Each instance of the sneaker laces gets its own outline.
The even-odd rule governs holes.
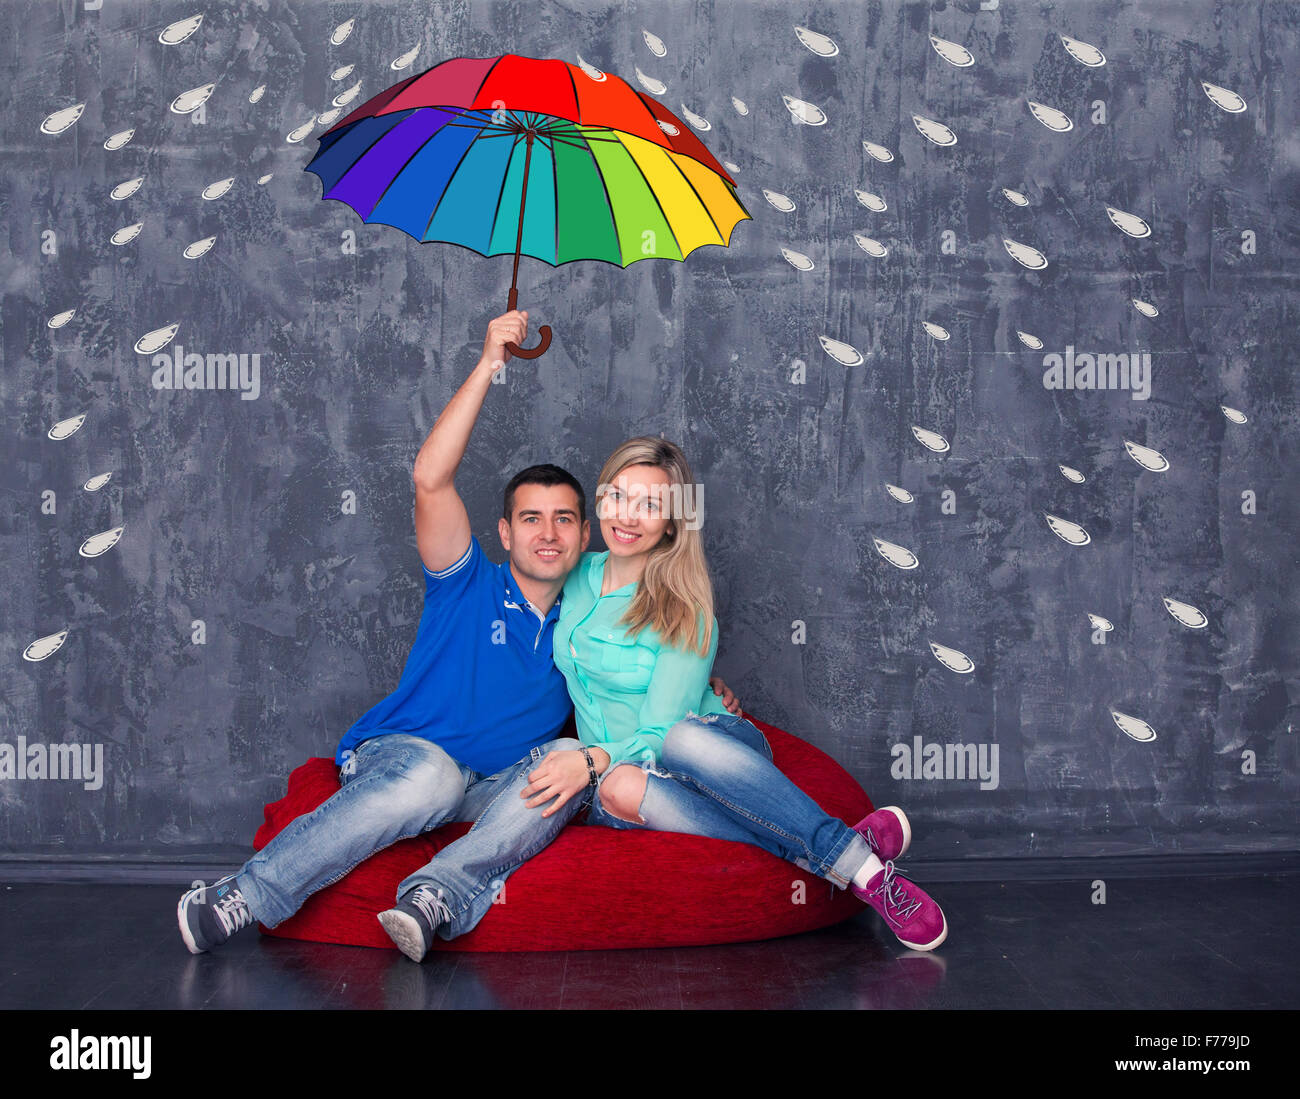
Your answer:
[[[889,916],[896,922],[901,924],[911,918],[921,908],[922,900],[911,897],[905,887],[906,879],[895,880],[895,868],[892,861],[887,860],[881,884],[869,892],[871,896],[882,896]]]
[[[451,918],[449,909],[437,894],[427,886],[421,886],[409,897],[409,903],[420,911],[431,926],[436,928],[440,923],[449,923]]]
[[[212,904],[212,910],[227,936],[231,935],[250,924],[253,918],[251,910],[238,889],[232,888],[222,897]]]

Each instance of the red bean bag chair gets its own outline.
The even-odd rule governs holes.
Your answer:
[[[612,829],[584,824],[579,816],[553,843],[508,877],[503,897],[473,931],[449,941],[435,939],[434,950],[494,952],[605,949],[703,945],[768,939],[830,926],[864,910],[851,893],[753,845],[676,833]],[[371,856],[340,880],[313,895],[293,917],[262,933],[283,938],[396,949],[375,916],[394,904],[397,884],[471,827],[459,821],[397,843]],[[769,739],[776,766],[829,813],[852,825],[874,809],[862,787],[828,755],[789,733],[751,718]],[[258,851],[294,818],[310,812],[338,790],[337,769],[331,759],[313,757],[290,774],[286,797],[267,806],[253,845]]]

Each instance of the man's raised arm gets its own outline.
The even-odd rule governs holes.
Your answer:
[[[489,324],[480,360],[440,415],[418,453],[414,464],[415,520],[418,550],[426,568],[435,573],[447,568],[460,559],[470,545],[470,524],[466,509],[454,486],[454,478],[494,374],[512,357],[504,346],[509,340],[521,345],[527,336],[527,311],[514,310],[493,319]]]

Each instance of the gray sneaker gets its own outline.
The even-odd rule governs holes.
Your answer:
[[[183,940],[191,953],[203,953],[223,944],[235,933],[254,922],[254,917],[240,890],[234,885],[234,875],[215,882],[212,886],[199,886],[184,894],[178,904],[177,911],[178,923]]]
[[[394,908],[379,913],[377,917],[387,933],[403,954],[417,963],[422,960],[432,944],[435,929],[442,923],[450,922],[450,913],[442,900],[434,890],[427,886],[417,886],[402,897]]]

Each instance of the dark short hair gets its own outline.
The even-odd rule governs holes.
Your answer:
[[[509,482],[504,490],[503,509],[503,517],[507,522],[511,521],[514,505],[515,490],[521,485],[534,484],[545,486],[568,485],[576,492],[578,500],[578,512],[580,523],[586,522],[585,505],[585,494],[581,485],[573,475],[563,468],[550,464],[542,464],[529,467],[516,474]]]

